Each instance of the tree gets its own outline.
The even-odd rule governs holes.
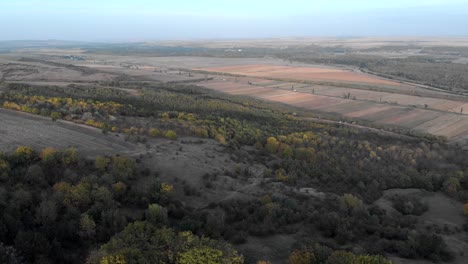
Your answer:
[[[112,170],[112,174],[118,177],[119,180],[127,180],[131,178],[135,175],[136,171],[136,164],[134,160],[126,157],[120,156],[116,156],[112,157],[112,164],[111,162]]]
[[[15,248],[11,247],[12,246],[7,246],[0,242],[0,263],[5,264],[20,264],[24,263],[23,260],[18,254]]]
[[[155,225],[162,224],[162,225],[167,224],[167,210],[159,205],[157,204],[150,204],[148,208],[146,213],[146,217],[147,221]]]
[[[201,247],[193,248],[178,255],[178,264],[215,264],[222,263],[222,259],[223,253],[221,250],[216,249],[206,246]]]
[[[33,148],[26,146],[19,146],[15,151],[13,154],[13,158],[15,158],[18,162],[22,162],[24,163],[32,160],[32,158],[36,155]]]
[[[51,147],[46,147],[41,151],[40,155],[39,155],[43,162],[47,164],[50,164],[54,162],[56,158],[57,150]]]
[[[307,250],[294,250],[291,254],[288,259],[290,264],[314,264],[317,262],[313,253]]]
[[[449,177],[443,184],[444,189],[448,194],[453,195],[457,193],[461,187],[461,185],[458,179],[454,177]]]
[[[171,130],[169,130],[165,132],[164,137],[168,139],[175,140],[177,139],[177,135],[175,131]]]
[[[361,255],[358,255],[352,264],[392,264],[392,262],[391,261],[386,259],[382,256]]]
[[[82,238],[87,239],[92,239],[94,236],[96,232],[96,224],[92,218],[87,214],[83,214],[80,220],[80,227],[79,234]]]
[[[159,136],[160,132],[159,130],[155,128],[150,128],[152,129],[149,129],[148,133],[151,137],[155,137]]]
[[[468,203],[465,203],[464,206],[464,215],[468,215]]]
[[[62,116],[62,114],[58,112],[55,111],[51,113],[50,116],[54,122],[55,120],[56,122],[56,120],[61,118]]]
[[[119,197],[123,195],[125,193],[127,189],[127,185],[124,183],[120,181],[112,185],[112,188],[115,194]]]
[[[353,210],[362,206],[363,204],[361,200],[357,197],[352,194],[344,194],[341,199],[341,202],[344,209],[345,210],[349,212]]]
[[[101,247],[99,256],[115,256],[120,255],[124,256],[128,264],[145,263],[178,263],[182,264],[189,263],[218,263],[243,264],[243,257],[241,256],[227,244],[206,238],[200,238],[189,232],[181,232],[177,234],[174,230],[164,227],[160,228],[146,221],[144,222],[135,222],[130,224],[121,232],[117,234],[107,243]],[[99,263],[100,259],[97,260],[89,259],[87,263]]]
[[[226,140],[224,136],[220,134],[216,134],[215,139],[215,140],[219,142],[220,144],[224,145],[228,144],[226,142]]]
[[[354,264],[356,259],[356,256],[352,253],[344,251],[334,251],[328,259],[327,258],[326,264]]]
[[[96,169],[97,169],[102,172],[106,171],[110,163],[110,159],[106,157],[101,156],[97,156],[95,160],[95,165]]]
[[[103,134],[107,134],[111,129],[111,126],[107,123],[101,123],[100,127]]]
[[[127,264],[127,262],[124,256],[122,255],[111,255],[109,256],[105,256],[101,258],[100,263],[101,264]]]
[[[283,182],[287,182],[288,180],[288,176],[286,172],[283,168],[282,168],[275,170],[275,179],[278,181]]]
[[[8,162],[2,159],[0,159],[0,180],[6,180],[8,178],[10,167]]]
[[[63,153],[62,160],[65,165],[67,165],[76,164],[78,161],[78,152],[75,148],[71,147],[69,148],[67,148]]]
[[[343,251],[339,250],[341,251],[334,251],[324,264],[391,264],[393,263],[389,260],[388,260],[381,256],[361,255],[356,255],[350,252]]]
[[[273,154],[275,154],[278,150],[278,148],[280,144],[276,139],[275,137],[269,137],[265,146],[265,149],[269,152]]]
[[[162,183],[160,187],[161,188],[160,193],[161,191],[161,194],[167,195],[171,193],[174,189],[173,185],[172,185],[168,183]]]
[[[36,210],[36,222],[43,225],[49,225],[53,223],[54,223],[57,218],[57,206],[55,202],[53,201],[49,201],[46,200],[42,201],[38,208]]]

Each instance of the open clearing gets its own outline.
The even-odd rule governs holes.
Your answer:
[[[112,134],[106,135],[102,134],[100,130],[91,127],[79,125],[64,121],[53,121],[49,118],[4,109],[0,109],[0,151],[8,152],[24,145],[33,147],[37,150],[47,147],[53,147],[59,149],[63,149],[69,147],[75,147],[82,153],[89,156],[106,155],[118,153],[130,155],[135,154],[141,151],[137,145],[125,142],[123,139]]]

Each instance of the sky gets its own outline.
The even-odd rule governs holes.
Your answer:
[[[111,41],[115,42],[132,41],[214,39],[286,37],[341,36],[468,36],[468,0],[238,0],[234,1],[212,0],[0,0],[0,40],[46,40],[50,39],[88,41]]]

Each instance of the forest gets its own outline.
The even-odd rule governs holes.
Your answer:
[[[247,163],[263,164],[264,171],[256,199],[232,199],[213,202],[202,211],[191,208],[173,194],[176,188],[184,189],[185,199],[202,195],[206,189],[195,190],[181,183],[160,181],[157,168],[147,168],[143,164],[144,157],[102,156],[91,159],[84,157],[74,148],[36,150],[26,146],[19,147],[12,153],[0,154],[0,242],[1,263],[268,263],[268,259],[255,259],[234,249],[253,237],[264,237],[275,234],[303,234],[288,256],[289,263],[363,263],[387,264],[387,256],[443,262],[451,261],[460,253],[446,244],[442,236],[468,232],[468,216],[463,230],[447,226],[425,226],[419,216],[428,210],[428,205],[415,196],[399,195],[392,198],[393,214],[376,204],[386,190],[415,188],[444,194],[464,204],[459,213],[468,215],[468,176],[467,152],[437,139],[422,140],[395,138],[345,126],[303,120],[292,114],[303,110],[250,98],[223,94],[191,85],[150,83],[114,82],[111,86],[136,89],[138,97],[116,89],[95,88],[91,85],[41,86],[11,83],[0,97],[0,105],[9,109],[48,117],[53,120],[61,119],[98,128],[105,134],[115,133],[136,144],[148,144],[149,138],[165,138],[176,141],[186,136],[215,140],[234,158],[245,146],[253,149],[246,162],[223,173],[234,179],[247,179],[252,175]],[[326,195],[322,197],[300,194],[297,190],[312,186]],[[220,174],[207,174],[204,178],[207,190]]]

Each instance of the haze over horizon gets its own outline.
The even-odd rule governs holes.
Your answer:
[[[43,40],[52,39],[86,41],[132,41],[246,38],[337,36],[468,36],[468,0],[416,0],[412,1],[396,0],[383,3],[379,1],[363,0],[352,1],[336,0],[312,0],[268,1],[264,0],[254,1],[241,0],[235,1],[224,1],[204,0],[196,2],[185,0],[170,3],[166,2],[143,0],[126,1],[58,0],[22,0],[18,1],[1,1],[0,6],[0,23],[4,26],[0,35],[0,40]]]

